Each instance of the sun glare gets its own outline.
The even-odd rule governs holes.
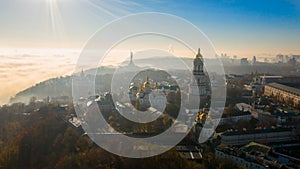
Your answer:
[[[47,23],[49,24],[50,31],[53,36],[61,42],[63,42],[62,38],[63,39],[64,39],[66,35],[65,33],[63,20],[62,15],[60,9],[58,0],[46,0],[48,21]]]

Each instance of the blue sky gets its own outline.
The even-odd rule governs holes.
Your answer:
[[[127,1],[115,0],[109,1],[97,0],[0,0],[0,47],[61,48],[81,48],[92,34],[105,24],[115,19],[132,13],[153,11],[173,14],[186,19],[194,24],[208,36],[215,46],[218,53],[227,53],[230,55],[246,56],[259,55],[273,55],[279,53],[290,54],[288,53],[300,54],[300,2],[296,0],[220,0],[184,0],[178,1],[153,0],[143,1],[135,0]]]

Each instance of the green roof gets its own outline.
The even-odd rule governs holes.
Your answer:
[[[264,154],[267,154],[271,148],[271,147],[264,145],[253,142],[250,142],[250,143],[242,147],[241,146],[241,150],[248,152],[248,153],[253,152],[260,152]]]

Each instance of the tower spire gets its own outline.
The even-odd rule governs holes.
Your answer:
[[[84,74],[84,72],[83,68],[82,68],[80,76],[82,77],[86,76]]]
[[[199,49],[198,47],[198,53],[196,55],[196,59],[201,58],[202,58],[201,51],[200,47]]]
[[[130,59],[129,66],[133,66],[134,65],[133,60],[133,53],[134,52],[130,51]]]

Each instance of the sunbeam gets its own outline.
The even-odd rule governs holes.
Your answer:
[[[46,0],[47,10],[47,17],[49,20],[48,19],[49,28],[51,28],[50,32],[53,37],[54,38],[58,40],[61,46],[66,43],[66,36],[64,24],[64,21],[62,17],[60,9],[58,5],[58,1],[56,0]]]
[[[132,9],[133,5],[134,6],[141,8],[141,5],[135,2],[131,1],[126,1],[126,3],[123,2],[119,0],[104,1],[98,0],[80,0],[84,3],[86,3],[91,7],[98,11],[97,12],[107,15],[112,18],[115,19],[125,15],[127,15],[133,12]]]

